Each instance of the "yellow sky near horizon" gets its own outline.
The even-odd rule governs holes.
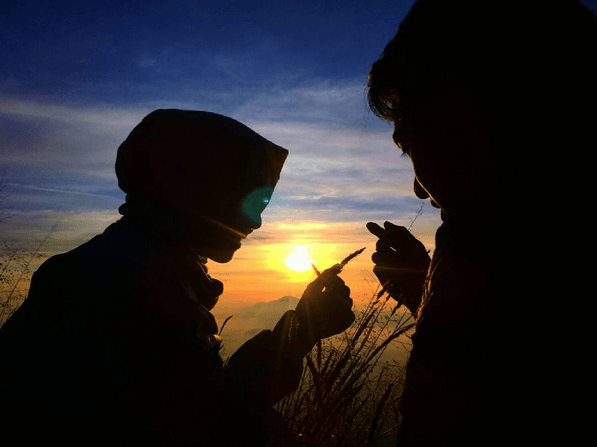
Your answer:
[[[221,265],[209,263],[210,273],[215,277],[224,278],[225,290],[224,296],[228,296],[228,301],[267,301],[289,295],[300,297],[306,285],[315,279],[316,275],[312,268],[297,271],[288,265],[286,261],[297,253],[305,252],[321,272],[339,262],[349,254],[368,245],[372,248],[350,262],[341,275],[350,287],[355,288],[354,284],[361,281],[355,272],[365,270],[371,270],[368,265],[375,245],[375,237],[363,233],[363,224],[345,223],[328,224],[321,222],[301,222],[292,224],[280,223],[267,226],[263,229],[268,237],[264,240],[250,241],[237,252],[237,256],[229,264]]]
[[[300,297],[304,289],[316,276],[311,268],[298,272],[287,264],[288,258],[297,252],[308,252],[308,262],[313,262],[320,271],[332,266],[356,250],[365,247],[365,251],[346,266],[341,276],[352,291],[351,295],[356,304],[369,300],[378,285],[372,272],[373,266],[371,259],[377,239],[366,230],[364,222],[331,223],[314,221],[280,220],[265,224],[246,240],[231,262],[222,265],[209,260],[208,265],[210,274],[224,283],[224,292],[218,305],[220,309],[241,307],[262,301],[271,301],[287,295]],[[48,255],[67,251],[79,245],[102,231],[119,217],[118,213],[98,212],[65,214],[46,212],[33,221],[27,221],[15,216],[2,224],[16,237],[12,242],[33,251],[39,246],[43,238],[48,237],[40,251]],[[429,249],[433,249],[433,237],[437,222],[433,219],[419,219],[413,226],[412,231]],[[38,267],[34,260],[33,269]]]

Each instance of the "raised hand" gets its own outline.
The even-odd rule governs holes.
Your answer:
[[[341,267],[337,265],[324,271],[311,283],[306,288],[295,310],[297,320],[311,343],[343,332],[354,322],[355,316],[352,310],[353,301],[350,297],[350,289],[338,275]]]
[[[406,306],[412,314],[415,316],[420,303],[425,279],[430,262],[430,258],[423,244],[419,241],[404,226],[398,226],[386,221],[383,228],[376,223],[370,222],[365,225],[369,231],[379,238],[376,247],[376,251],[372,256],[372,260],[375,264],[373,271],[382,285],[397,302]]]

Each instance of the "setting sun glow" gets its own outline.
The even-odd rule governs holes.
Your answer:
[[[312,260],[309,253],[309,245],[303,245],[294,247],[291,252],[285,260],[285,264],[292,270],[298,272],[302,272],[312,269],[311,264]]]

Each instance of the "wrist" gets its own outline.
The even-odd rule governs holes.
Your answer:
[[[406,307],[413,316],[415,316],[422,300],[424,288],[424,283],[421,283],[397,286],[391,286],[389,292],[392,298],[400,304]]]
[[[295,311],[290,310],[285,313],[274,329],[274,333],[278,334],[282,341],[282,352],[293,357],[303,357],[308,354],[319,340],[314,334],[310,333],[308,326],[299,316]]]
[[[293,355],[300,356],[301,358],[307,355],[319,340],[319,339],[315,334],[312,327],[302,318],[300,318],[300,314],[294,312],[293,317],[294,321],[293,332],[291,339],[291,344],[290,348]]]

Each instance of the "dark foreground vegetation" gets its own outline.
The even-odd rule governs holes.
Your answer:
[[[322,446],[331,447],[338,446],[381,447],[395,444],[394,436],[399,423],[398,405],[400,397],[404,365],[393,356],[384,356],[390,348],[398,347],[405,351],[410,347],[408,332],[414,325],[413,319],[386,296],[375,294],[364,310],[358,313],[357,320],[346,333],[321,341],[307,357],[300,388],[277,405],[292,433],[291,439],[299,439],[298,445],[307,447]],[[295,441],[287,441],[281,436],[272,442],[271,446],[297,445]]]

